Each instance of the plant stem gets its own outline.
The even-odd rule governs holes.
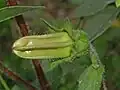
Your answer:
[[[6,90],[10,90],[10,89],[5,81],[1,75],[1,72],[0,74],[0,79],[1,83],[5,89]]]
[[[42,86],[41,89],[42,90],[51,90],[50,86],[45,77],[44,73],[40,64],[38,60],[34,60],[32,61],[34,66],[37,72],[38,71],[37,73],[36,71],[38,79],[41,86]]]
[[[32,60],[33,65],[34,65],[37,76],[41,87],[41,90],[51,90],[50,85],[48,83],[47,79],[45,77],[44,73],[40,64],[38,60]],[[15,17],[17,23],[20,29],[22,36],[24,36],[28,35],[28,29],[26,25],[25,21],[22,15]],[[11,5],[12,6],[13,5],[17,5],[17,4],[16,0],[12,0],[8,0],[10,6]],[[15,4],[12,4],[13,2]],[[12,3],[10,2],[12,1]]]
[[[28,82],[24,80],[16,74],[11,71],[2,64],[2,62],[0,62],[0,70],[4,73],[8,75],[6,76],[8,76],[14,80],[18,82],[20,82],[24,84],[28,89],[29,90],[36,90],[36,88],[34,87]]]

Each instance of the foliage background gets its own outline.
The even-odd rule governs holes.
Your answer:
[[[19,1],[20,5],[41,5],[45,4],[49,9],[50,13],[43,11],[35,10],[24,13],[24,17],[26,21],[29,26],[29,33],[33,35],[34,34],[41,34],[45,33],[46,30],[46,26],[42,23],[41,22],[39,18],[44,18],[48,21],[52,23],[54,25],[58,25],[58,28],[62,23],[64,17],[69,16],[70,18],[74,18],[76,19],[72,19],[73,25],[74,23],[75,27],[79,20],[79,17],[83,17],[81,21],[84,22],[78,27],[82,27],[88,34],[90,39],[97,33],[104,31],[102,30],[106,30],[107,31],[93,42],[93,43],[96,48],[97,51],[103,64],[105,65],[106,73],[105,80],[106,78],[106,84],[108,88],[108,90],[120,90],[120,64],[120,37],[119,32],[120,34],[120,28],[119,13],[116,14],[116,11],[120,12],[116,7],[114,2],[116,1],[112,0],[21,0]],[[0,59],[6,67],[7,67],[14,72],[15,72],[23,78],[29,82],[31,82],[37,87],[39,87],[39,85],[35,75],[34,68],[31,63],[31,62],[26,60],[22,60],[18,57],[12,53],[11,47],[14,41],[19,38],[20,32],[18,31],[19,29],[14,19],[4,22],[0,23],[0,54]],[[49,80],[52,85],[54,90],[73,90],[74,87],[75,89],[75,82],[74,82],[78,77],[79,74],[83,72],[83,71],[90,63],[89,58],[84,56],[77,60],[71,64],[67,63],[61,64],[62,68],[58,67],[57,67],[52,71],[48,71],[49,69],[49,62],[47,61],[41,61],[43,68],[48,80]],[[12,80],[7,76],[4,73],[3,76],[12,90],[26,90],[24,86],[23,85]],[[4,7],[6,2],[4,0],[0,0],[0,8]],[[4,90],[1,84],[0,86],[0,90]]]

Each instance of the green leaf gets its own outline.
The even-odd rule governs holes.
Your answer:
[[[109,45],[110,45],[112,44],[107,42],[114,40],[113,41],[117,39],[114,39],[115,37],[120,38],[119,32],[120,34],[120,28],[109,28],[106,32],[93,42],[96,49],[98,53],[100,58],[103,58],[106,53],[106,49],[107,50]],[[103,60],[104,62],[104,59]]]
[[[62,63],[53,69],[49,70],[49,71],[46,75],[48,76],[48,80],[51,84],[51,85],[54,89],[51,90],[62,90],[64,86],[66,89],[64,90],[76,90],[74,87],[76,86],[76,82],[77,82],[80,75],[86,68],[87,67],[91,64],[88,57],[86,59],[86,56],[82,57],[81,55],[81,58],[77,58],[74,62],[70,63],[67,62],[63,63]],[[48,64],[49,63],[44,63],[43,68],[47,66]],[[41,62],[45,62],[48,60],[44,60]],[[46,71],[45,68],[44,71]],[[50,75],[52,76],[49,76]]]
[[[3,86],[5,90],[10,90],[10,89],[6,82],[2,76],[2,75],[0,71],[1,76],[0,74],[0,81]]]
[[[22,88],[17,85],[13,85],[15,86],[10,90],[25,90],[25,88]]]
[[[36,9],[43,9],[46,7],[40,6],[8,6],[10,7],[5,7],[0,9],[0,22],[2,22],[10,19],[15,17],[16,16],[20,15],[26,12],[27,11],[33,10]]]
[[[115,3],[117,8],[118,7],[120,6],[120,0],[116,0]]]
[[[78,90],[100,90],[102,79],[102,77],[104,70],[103,66],[99,67],[101,68],[95,69],[93,68],[92,65],[88,67],[82,74],[79,79],[79,81]]]
[[[4,7],[5,6],[6,2],[5,0],[0,0],[0,8]]]
[[[115,1],[113,0],[84,0],[80,5],[79,7],[75,9],[75,12],[74,10],[70,16],[71,17],[75,18],[83,16],[88,16],[93,15],[102,10],[109,4]]]
[[[61,67],[56,67],[56,68],[46,73],[48,75],[46,76],[48,80],[49,81],[51,86],[52,86],[52,90],[58,90],[57,87],[59,86],[61,78],[63,73]]]
[[[77,5],[82,3],[83,2],[85,1],[83,0],[69,0],[69,2],[73,4],[77,4]]]
[[[118,14],[118,13],[120,10],[113,6],[110,6],[104,9],[104,10],[99,13],[95,14],[97,15],[92,16],[87,19],[83,29],[86,31],[84,32],[87,32],[90,39],[92,40],[96,38],[96,37],[101,35],[102,34],[110,27],[112,22],[116,17]],[[102,21],[101,19],[102,17]]]

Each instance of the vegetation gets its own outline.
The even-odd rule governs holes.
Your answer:
[[[120,4],[120,0],[74,0],[28,0],[30,2],[19,0],[10,0],[6,1],[4,0],[0,0],[0,43],[1,41],[0,48],[0,90],[120,90],[120,84],[119,74],[120,65],[119,67],[120,59],[119,51],[120,45],[119,46],[120,39],[120,18],[119,20],[120,10],[119,8]],[[26,40],[33,42],[33,46],[28,47],[18,46],[21,45],[26,45]],[[40,36],[42,38],[44,33],[46,36],[40,40]],[[50,43],[50,42],[55,40],[61,44],[54,42]],[[29,54],[25,51],[29,51],[32,53]],[[67,44],[62,41],[67,40]],[[23,38],[27,35],[28,39]],[[51,50],[51,49],[55,48],[55,51]],[[19,45],[16,44],[18,41]],[[36,36],[33,38],[32,36]]]

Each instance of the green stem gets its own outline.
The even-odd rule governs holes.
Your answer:
[[[62,31],[62,29],[57,28],[48,23],[47,21],[42,18],[39,19],[43,22],[51,29],[58,32],[58,31]]]
[[[3,86],[5,89],[6,90],[10,90],[10,89],[5,81],[2,77],[0,73],[0,81]]]
[[[92,63],[92,64],[94,68],[98,68],[100,65],[101,64],[102,64],[98,55],[93,45],[90,43],[90,56]]]

